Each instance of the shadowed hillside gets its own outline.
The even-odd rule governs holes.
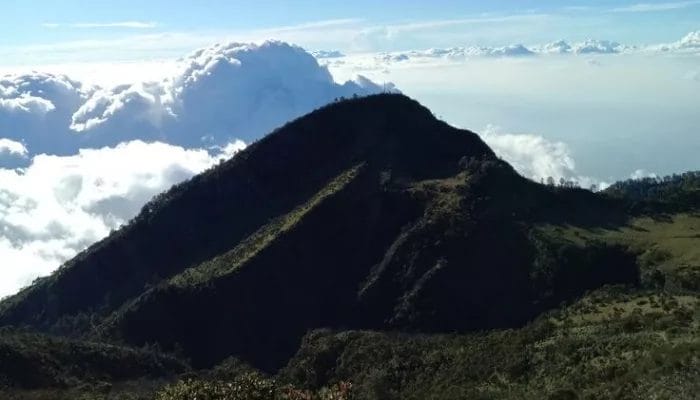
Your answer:
[[[81,254],[56,273],[2,304],[0,323],[32,326],[49,332],[110,337],[134,344],[158,343],[168,349],[181,348],[197,365],[208,366],[229,355],[237,355],[265,369],[277,369],[294,351],[306,330],[318,327],[396,329],[430,332],[462,331],[519,326],[546,309],[604,283],[634,283],[637,279],[635,258],[621,247],[598,245],[568,251],[556,265],[545,265],[549,253],[558,249],[545,246],[530,226],[535,223],[594,223],[600,219],[610,223],[622,218],[612,203],[583,190],[556,190],[525,180],[496,156],[474,133],[457,130],[435,119],[428,110],[402,95],[381,95],[333,104],[285,126],[222,165],[175,188],[146,205],[140,215],[126,227]],[[86,315],[104,321],[96,331],[81,324]]]
[[[411,335],[465,333],[487,330],[522,328],[539,315],[607,284],[658,286],[665,277],[679,290],[693,290],[696,267],[678,268],[681,251],[659,259],[647,250],[661,241],[655,233],[675,229],[648,224],[631,216],[629,198],[594,194],[586,190],[549,187],[524,179],[490,150],[475,133],[449,127],[416,102],[402,95],[385,94],[334,103],[283,126],[230,160],[155,198],[126,226],[65,264],[59,271],[0,303],[0,326],[13,325],[48,333],[136,347],[155,345],[162,351],[176,353],[195,369],[211,368],[232,355],[270,374],[292,361],[287,372],[309,351],[308,346],[293,360],[305,334],[316,329],[391,331]],[[336,373],[337,379],[365,379],[355,372]],[[335,385],[331,378],[315,383],[299,378],[305,386]],[[346,347],[365,336],[357,333],[341,340]],[[649,234],[620,234],[645,228]],[[679,221],[695,226],[694,215]],[[377,336],[394,347],[392,336]],[[520,342],[506,338],[508,347]],[[686,243],[668,241],[670,247]]]

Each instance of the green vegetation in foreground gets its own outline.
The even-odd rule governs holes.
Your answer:
[[[241,375],[229,381],[217,380],[184,380],[165,387],[157,393],[155,400],[225,399],[230,400],[349,400],[352,387],[350,383],[342,382],[316,390],[309,390],[299,389],[291,385],[280,384],[274,379],[265,377],[257,373],[253,372]]]
[[[503,330],[461,335],[429,335],[356,331],[334,332],[326,330],[313,331],[306,336],[298,353],[277,376],[265,375],[231,359],[211,370],[185,373],[169,380],[140,380],[117,384],[95,383],[77,388],[57,389],[50,391],[15,391],[3,398],[31,399],[86,399],[97,400],[118,399],[193,400],[297,400],[502,399],[536,400],[589,399],[648,399],[691,400],[700,390],[700,298],[696,295],[674,295],[652,291],[640,291],[622,287],[607,287],[590,293],[571,305],[544,315],[521,329]]]
[[[79,399],[84,395],[90,395],[85,398],[104,398],[96,395],[125,390],[131,394],[143,392],[148,394],[165,383],[161,379],[177,376],[189,370],[187,363],[171,355],[163,354],[155,348],[137,349],[97,342],[64,338],[44,335],[14,329],[2,328],[0,334],[0,399],[61,399],[65,392],[66,399]]]
[[[700,390],[700,325],[698,297],[636,292],[632,294],[623,288],[609,287],[592,293],[565,309],[545,315],[522,329],[463,335],[414,335],[367,332],[339,332],[319,331],[307,336],[301,350],[282,373],[285,379],[313,388],[340,381],[353,382],[351,398],[356,399],[683,399],[695,399]]]

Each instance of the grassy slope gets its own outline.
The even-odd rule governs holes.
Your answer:
[[[57,393],[64,390],[75,394],[74,388],[83,387],[83,391],[95,391],[102,392],[111,390],[113,386],[128,385],[129,381],[149,379],[155,381],[175,376],[189,370],[187,364],[170,355],[165,355],[154,349],[137,349],[90,341],[74,340],[14,330],[2,329],[0,335],[0,399],[12,398],[11,393],[23,393],[25,397],[48,398],[57,398]],[[48,396],[53,392],[53,397]]]
[[[694,399],[700,388],[700,300],[694,295],[673,295],[650,291],[632,291],[619,287],[607,287],[590,293],[575,303],[544,315],[521,329],[496,331],[459,335],[419,335],[357,331],[336,332],[321,330],[307,334],[300,351],[276,377],[262,375],[238,364],[227,362],[213,370],[181,376],[178,383],[163,387],[164,381],[145,380],[117,385],[94,385],[62,390],[15,392],[16,398],[29,399],[132,399],[187,400],[194,398],[247,400],[316,399],[559,399]]]
[[[673,215],[666,215],[651,217],[641,217],[633,219],[625,225],[613,228],[596,228],[573,226],[559,226],[549,225],[541,227],[542,232],[554,240],[563,241],[577,245],[600,241],[627,246],[634,252],[639,254],[643,277],[649,284],[655,284],[673,291],[700,291],[700,213],[682,213]]]
[[[641,293],[629,294],[610,288],[595,292],[561,311],[549,314],[521,329],[476,334],[422,336],[368,332],[317,332],[307,337],[301,350],[282,373],[284,379],[312,387],[343,381],[354,382],[353,398],[362,399],[644,399],[693,399],[700,389],[700,325],[697,296],[676,296]]]
[[[179,383],[162,388],[166,382],[152,379],[130,381],[117,385],[103,384],[91,377],[85,386],[15,393],[16,398],[55,399],[157,398],[161,400],[180,400],[210,394],[212,399],[342,399],[347,397],[355,399],[579,399],[640,399],[692,399],[700,388],[700,299],[690,283],[697,282],[697,276],[686,274],[697,267],[699,259],[695,241],[700,224],[700,216],[689,213],[654,218],[646,217],[630,220],[626,225],[599,227],[546,224],[536,230],[552,242],[582,247],[603,243],[628,247],[638,255],[646,271],[662,270],[668,278],[663,286],[656,289],[608,288],[592,292],[573,304],[547,314],[523,328],[462,335],[418,335],[355,331],[338,332],[318,331],[307,335],[300,351],[276,378],[245,370],[223,377],[204,371],[182,377]],[[465,173],[446,179],[418,181],[407,188],[413,195],[428,198],[426,213],[421,219],[451,221],[461,204],[455,193],[464,190],[471,178]],[[335,178],[322,190],[292,212],[251,236],[261,249],[266,249],[266,238],[293,228],[298,215],[305,215],[353,180],[359,169],[353,168]],[[235,262],[204,264],[202,272],[207,279],[226,276]],[[200,281],[190,278],[172,283],[198,286]],[[339,388],[347,386],[345,382],[353,384],[349,394]]]
[[[343,398],[364,399],[607,399],[691,399],[700,389],[700,298],[696,289],[700,253],[696,245],[700,216],[692,212],[667,216],[636,218],[621,226],[597,227],[547,224],[536,229],[551,241],[576,246],[587,246],[601,242],[629,247],[639,258],[646,272],[660,269],[667,277],[663,285],[653,289],[609,287],[589,293],[573,304],[548,313],[522,328],[461,335],[419,335],[356,331],[337,332],[317,331],[306,336],[301,349],[278,377],[267,377],[244,368],[223,376],[204,371],[182,377],[179,383],[162,388],[166,381],[147,379],[114,385],[99,382],[110,377],[78,370],[56,373],[57,362],[40,355],[44,364],[52,366],[48,376],[65,376],[74,383],[69,388],[6,392],[7,398],[60,399],[152,398],[157,391],[159,400],[191,398],[194,394],[215,394],[210,398],[309,399]],[[442,218],[460,207],[452,189],[462,189],[470,177],[462,175],[454,178],[416,182],[409,190],[416,195],[432,199],[425,218]],[[341,188],[354,178],[355,168],[333,180],[329,187]],[[314,196],[305,204],[317,204],[335,191],[327,189]],[[346,381],[352,384],[351,392],[337,394]],[[291,226],[283,221],[294,221],[293,213],[273,226]],[[74,386],[81,374],[88,385]],[[36,354],[50,354],[44,345]],[[300,205],[299,213],[314,209]],[[64,358],[63,364],[70,364],[71,358]],[[216,274],[227,269],[207,271]],[[118,351],[110,357],[121,357]]]
[[[372,174],[368,175],[363,164],[358,164],[333,178],[317,192],[289,213],[264,226],[231,251],[192,269],[148,291],[112,315],[98,330],[101,337],[116,336],[138,345],[156,342],[169,349],[177,344],[197,365],[214,363],[232,354],[237,354],[247,360],[276,360],[283,365],[296,349],[299,340],[310,326],[320,327],[318,320],[331,317],[340,318],[346,314],[333,312],[335,303],[344,299],[335,286],[346,284],[342,274],[354,273],[351,268],[345,268],[343,262],[353,266],[355,257],[365,257],[365,244],[381,248],[372,239],[375,232],[400,229],[400,224],[391,221],[391,215],[411,216],[396,206],[382,214],[382,208],[397,205],[390,202],[383,206],[378,193],[370,194],[356,188],[375,183]],[[376,214],[381,220],[371,217],[357,218],[363,211],[365,195],[378,207]],[[339,239],[346,235],[363,239],[353,242]],[[338,243],[349,248],[332,247],[328,244]],[[338,261],[339,254],[345,255]]]
[[[310,199],[290,212],[265,225],[240,243],[232,250],[222,255],[218,256],[195,267],[190,268],[170,279],[169,284],[180,287],[203,285],[215,279],[221,278],[234,272],[257,254],[268,246],[280,235],[290,230],[307,214],[329,197],[341,190],[357,176],[364,164],[360,164],[344,172],[332,180]]]
[[[369,332],[342,332],[318,331],[307,336],[301,350],[282,373],[284,379],[310,387],[324,386],[337,381],[354,382],[353,398],[362,399],[651,399],[694,399],[700,391],[700,300],[698,271],[700,267],[700,215],[692,212],[672,215],[634,218],[624,225],[598,228],[566,225],[542,225],[536,230],[554,243],[580,247],[603,243],[624,246],[638,255],[643,274],[647,275],[646,288],[608,287],[588,293],[575,303],[547,313],[523,328],[462,335],[412,335]]]
[[[571,273],[564,267],[552,269],[547,281],[530,275],[532,256],[527,220],[542,218],[538,198],[554,198],[552,208],[566,209],[555,192],[518,177],[507,165],[494,159],[477,161],[470,169],[459,169],[455,164],[451,175],[426,179],[399,176],[392,181],[391,173],[371,162],[348,168],[293,210],[259,229],[230,252],[204,263],[144,293],[108,318],[99,330],[100,337],[115,338],[136,346],[156,342],[168,350],[179,348],[199,367],[208,367],[233,354],[269,372],[282,366],[298,347],[299,340],[308,330],[326,327],[349,329],[399,329],[416,332],[466,332],[471,330],[521,326],[542,311],[604,283],[632,282],[636,277],[636,267],[625,257],[618,269],[625,274],[606,273],[606,265],[621,259],[616,251],[597,252],[595,258],[600,265],[592,267],[587,263]],[[534,197],[527,203],[517,192]]]

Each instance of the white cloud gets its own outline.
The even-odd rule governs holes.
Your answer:
[[[391,63],[406,61],[416,59],[442,59],[454,61],[464,61],[472,57],[512,57],[531,56],[536,54],[522,44],[515,44],[501,47],[480,47],[476,46],[464,47],[454,47],[442,49],[438,48],[433,48],[426,50],[418,50],[399,52],[380,53],[374,57],[377,61]]]
[[[299,47],[280,42],[266,42],[260,45],[234,43],[220,44],[201,49],[178,61],[171,76],[163,76],[157,81],[129,83],[110,88],[102,88],[85,85],[60,75],[36,73],[4,77],[0,82],[0,137],[23,141],[32,153],[73,154],[80,148],[112,146],[123,141],[136,139],[155,140],[191,147],[222,145],[236,138],[253,140],[290,120],[302,115],[341,96],[363,95],[382,91],[382,87],[362,78],[340,84],[336,83],[326,67],[320,66],[314,57]]]
[[[522,175],[538,182],[545,181],[551,176],[557,183],[561,179],[577,182],[581,187],[587,188],[594,184],[599,188],[606,188],[609,184],[590,177],[580,175],[576,169],[576,164],[568,145],[562,142],[549,140],[541,136],[533,134],[523,134],[505,133],[497,126],[489,125],[479,134],[482,138],[494,151],[500,157],[508,162]]]
[[[0,77],[0,137],[22,142],[31,152],[41,152],[64,153],[68,148],[75,149],[78,144],[75,135],[69,135],[67,129],[72,114],[90,93],[90,89],[64,76],[41,73],[32,73],[19,75]]]
[[[433,48],[426,50],[416,50],[396,52],[386,52],[375,55],[375,61],[389,64],[402,62],[410,60],[440,59],[450,61],[462,62],[477,57],[522,57],[555,54],[574,54],[579,55],[602,54],[614,54],[633,51],[633,47],[625,46],[613,41],[589,39],[585,41],[571,44],[562,40],[539,46],[528,47],[521,44],[515,44],[499,47],[486,47],[480,46],[440,48]]]
[[[328,66],[336,66],[348,64],[358,70],[365,70],[370,69],[381,70],[397,64],[443,62],[460,63],[481,58],[521,58],[538,56],[561,55],[600,55],[626,53],[631,53],[642,50],[646,51],[650,48],[639,48],[623,45],[614,41],[590,39],[582,42],[571,43],[561,40],[543,45],[528,46],[518,44],[496,47],[477,46],[438,48],[432,48],[425,50],[419,50],[341,55],[332,58],[317,56],[320,62]],[[683,39],[687,43],[692,43],[691,39]]]
[[[0,109],[9,113],[19,113],[45,115],[56,108],[51,101],[38,97],[34,97],[27,94],[23,94],[15,98],[4,99],[0,98]]]
[[[694,31],[696,32],[691,32],[678,41],[670,44],[662,45],[656,47],[658,50],[665,51],[695,52],[700,52],[700,31]]]
[[[81,91],[81,85],[77,82],[71,80],[66,77],[34,72],[27,74],[0,77],[0,129],[3,129],[3,116],[9,113],[36,114],[42,116],[59,108],[64,109],[74,107],[80,101]]]
[[[493,56],[509,56],[513,57],[526,56],[534,55],[535,53],[531,50],[521,44],[516,44],[503,47],[499,47],[492,49],[488,55]]]
[[[15,155],[22,156],[26,156],[28,153],[27,149],[22,143],[18,142],[5,138],[0,138],[0,155],[5,154]]]
[[[567,54],[572,52],[572,46],[567,41],[563,40],[559,40],[554,42],[549,43],[542,46],[536,47],[534,49],[535,52],[543,54]]]
[[[640,180],[638,179],[649,178],[655,178],[659,176],[655,173],[646,171],[647,170],[641,169],[636,169],[630,176],[631,179]]]
[[[136,215],[143,205],[154,195],[210,167],[246,146],[240,141],[232,142],[212,153],[203,149],[187,149],[162,143],[147,143],[140,141],[131,141],[114,147],[81,150],[78,154],[70,156],[37,155],[28,167],[21,169],[0,169],[0,292],[0,297],[10,294],[37,277],[49,273],[77,253]],[[15,150],[22,150],[15,144],[11,144]],[[0,140],[0,149],[6,143]]]
[[[91,29],[108,28],[140,29],[151,29],[155,28],[159,25],[154,22],[132,21],[122,21],[118,22],[99,22],[77,23],[46,23],[42,24],[43,27],[52,29],[59,28]]]
[[[345,57],[345,54],[338,50],[318,50],[314,51],[312,51],[309,53],[318,59],[331,58],[338,58]]]
[[[316,55],[320,62],[330,67],[344,66],[359,71],[377,70],[386,72],[391,67],[399,65],[405,66],[409,64],[430,64],[435,62],[448,63],[461,63],[483,58],[510,58],[559,55],[586,56],[625,54],[635,54],[652,55],[660,53],[700,54],[700,31],[691,32],[678,41],[671,43],[640,46],[625,45],[611,40],[588,39],[580,42],[568,42],[564,40],[560,40],[541,45],[533,45],[513,44],[499,47],[479,46],[432,48],[425,50],[412,50],[372,53],[352,53],[345,55],[339,52],[334,52],[334,57],[330,58],[322,52]],[[587,61],[592,65],[602,65],[597,61]]]
[[[659,44],[647,46],[644,51],[652,53],[660,52],[663,53],[674,53],[683,54],[700,55],[700,31],[695,31],[689,33],[679,40],[671,43]]]
[[[681,39],[676,45],[680,48],[685,48],[700,49],[700,31],[694,31],[696,32],[691,32]]]
[[[7,166],[11,167],[20,165],[27,160],[28,151],[26,147],[23,143],[5,138],[0,138],[0,168]]]
[[[583,42],[574,44],[572,47],[573,52],[577,54],[612,54],[619,53],[627,49],[619,43],[613,41],[605,40],[598,40],[590,39]]]
[[[551,177],[557,179],[562,178],[570,178],[576,176],[575,169],[575,162],[567,145],[561,142],[554,142],[537,135],[504,133],[501,129],[490,124],[480,135],[496,153],[500,157],[512,164],[514,168],[523,175],[537,181]]]
[[[325,67],[319,66],[315,58],[301,48],[278,42],[266,42],[260,45],[232,43],[201,49],[182,60],[180,74],[161,82],[118,87],[111,90],[98,91],[73,115],[71,127],[75,131],[101,137],[119,136],[120,140],[130,139],[134,133],[189,146],[202,144],[200,138],[205,137],[217,144],[228,141],[232,138],[255,139],[284,123],[308,112],[341,96],[363,95],[382,91],[381,87],[365,79],[338,84]]]

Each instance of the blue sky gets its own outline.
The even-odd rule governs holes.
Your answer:
[[[307,47],[339,48],[348,51],[396,50],[454,45],[502,45],[512,43],[538,44],[556,39],[581,40],[588,38],[609,39],[632,44],[640,44],[671,41],[700,28],[700,1],[650,1],[644,2],[599,0],[582,2],[513,0],[503,1],[423,0],[347,1],[234,1],[214,0],[193,2],[180,0],[62,1],[39,0],[30,2],[12,0],[3,4],[3,23],[0,27],[0,65],[17,65],[66,62],[77,60],[129,60],[172,56],[216,38],[262,40],[284,29],[285,37]],[[357,43],[351,36],[331,34],[351,21],[354,32],[408,24],[423,24],[423,28],[396,35],[389,40]],[[303,35],[310,25],[327,24],[328,35]],[[38,45],[59,45],[57,49],[42,57]],[[128,40],[141,44],[142,51],[129,51]],[[100,50],[95,52],[85,42],[89,41]],[[143,42],[154,44],[143,50]]]

